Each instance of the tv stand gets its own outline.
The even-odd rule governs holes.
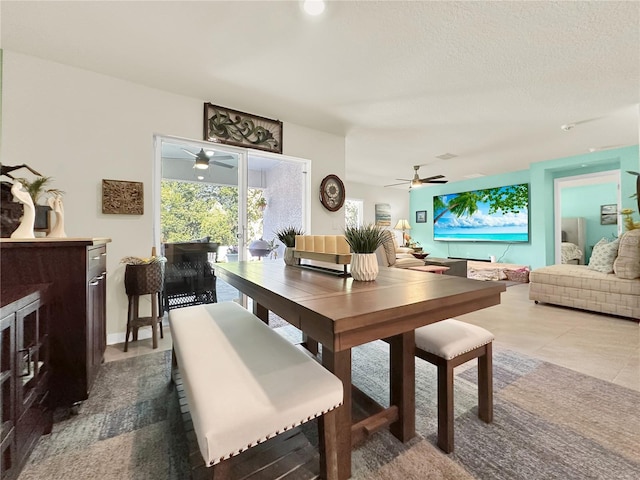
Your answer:
[[[477,261],[490,263],[492,261],[489,259],[481,259],[466,257],[446,257],[449,259],[461,260],[472,261]]]

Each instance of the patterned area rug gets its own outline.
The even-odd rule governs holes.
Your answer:
[[[477,419],[476,362],[458,368],[455,383],[455,453],[446,455],[436,448],[436,368],[419,359],[416,363],[417,438],[404,445],[385,431],[379,432],[353,453],[353,477],[357,479],[395,480],[414,479],[490,479],[635,480],[640,469],[640,419],[638,412],[640,393],[510,351],[495,351],[494,356],[494,423],[487,425]],[[175,391],[169,388],[170,352],[159,352],[103,365],[90,399],[80,406],[79,414],[57,422],[52,433],[41,438],[19,479],[160,479],[183,480],[188,478],[187,448]],[[383,341],[353,349],[353,382],[385,406],[388,402],[388,347]],[[276,330],[294,341],[300,338],[300,332],[289,326]],[[313,443],[313,427],[303,429]]]

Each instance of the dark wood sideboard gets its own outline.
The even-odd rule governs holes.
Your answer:
[[[0,281],[2,289],[15,285],[50,283],[51,309],[50,333],[49,337],[51,370],[49,403],[53,407],[70,407],[88,398],[89,393],[102,362],[106,345],[106,245],[111,240],[106,238],[75,238],[57,239],[40,238],[29,240],[0,239]]]
[[[40,436],[52,430],[52,410],[48,404],[49,384],[51,373],[49,341],[50,303],[48,295],[50,285],[25,285],[3,286],[0,292],[0,469],[0,479],[5,480],[12,480],[16,479]]]

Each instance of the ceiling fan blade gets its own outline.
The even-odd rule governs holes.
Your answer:
[[[388,187],[402,185],[409,181],[408,180],[406,181],[401,182],[403,183],[398,183],[394,184],[384,185],[384,187]]]
[[[440,184],[443,184],[448,183],[448,180],[430,180],[428,181],[422,183]]]
[[[234,165],[225,164],[225,163],[218,161],[214,160],[210,163],[212,163],[215,165],[227,168],[234,168]]]
[[[437,175],[433,176],[422,178],[419,180],[422,182],[427,182],[431,180],[439,179],[444,178],[444,175]]]
[[[197,154],[195,154],[190,151],[183,148],[180,149],[182,150],[190,155],[194,156],[192,157],[197,157]]]

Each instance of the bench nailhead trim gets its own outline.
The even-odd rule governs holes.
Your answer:
[[[208,466],[213,466],[221,462],[239,454],[279,434],[291,428],[294,428],[304,423],[313,419],[321,416],[328,412],[340,407],[342,403],[336,405],[329,409],[320,412],[306,418],[292,425],[283,427],[283,430],[279,430],[272,434],[268,434],[265,438],[257,440],[243,448],[235,452],[232,452],[226,455],[221,457],[216,461],[211,461]]]

